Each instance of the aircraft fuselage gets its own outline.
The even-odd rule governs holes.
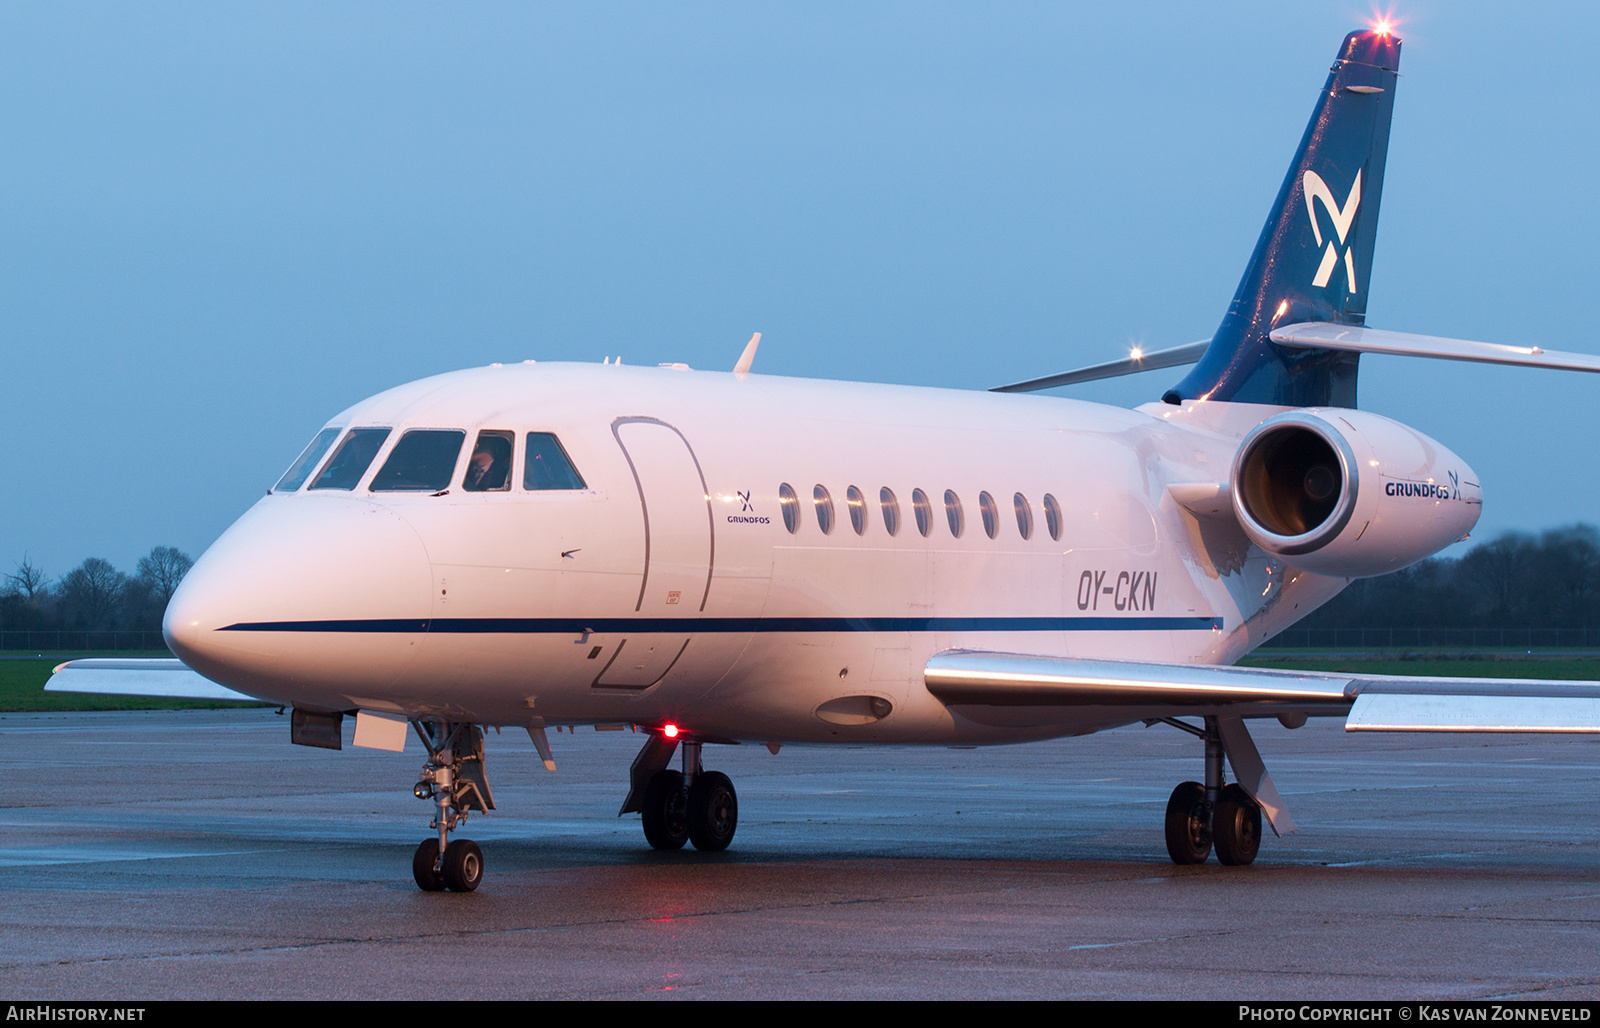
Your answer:
[[[1250,404],[1154,404],[1132,411],[1064,399],[612,365],[528,364],[466,370],[405,385],[355,405],[328,423],[333,428],[389,427],[391,433],[355,488],[276,491],[264,497],[202,557],[173,600],[166,625],[173,648],[192,668],[243,692],[310,710],[369,710],[492,724],[681,723],[703,738],[790,741],[992,743],[1081,733],[1128,721],[1129,711],[1069,710],[983,724],[949,711],[922,688],[922,667],[934,652],[960,648],[1225,665],[1337,593],[1346,580],[1303,573],[1251,543],[1226,519],[1197,518],[1168,494],[1169,485],[1226,481],[1242,434],[1277,409]],[[446,491],[372,492],[369,485],[405,431],[459,428],[466,438]],[[498,493],[462,489],[472,439],[485,429],[517,440],[510,488]],[[527,432],[554,433],[583,479],[584,489],[523,489]]]

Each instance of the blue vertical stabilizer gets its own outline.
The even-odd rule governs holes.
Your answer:
[[[1364,322],[1401,43],[1391,32],[1363,31],[1345,37],[1297,152],[1227,314],[1197,366],[1163,398],[1172,403],[1202,399],[1298,406],[1311,405],[1356,406],[1357,353],[1330,350],[1281,348],[1268,339],[1273,327],[1309,321],[1360,325]]]

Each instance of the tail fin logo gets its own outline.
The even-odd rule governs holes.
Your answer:
[[[1316,172],[1308,170],[1304,173],[1302,181],[1308,215],[1317,244],[1323,246],[1323,236],[1317,217],[1316,202],[1321,201],[1337,233],[1338,243],[1329,238],[1319,267],[1313,281],[1313,287],[1322,288],[1328,284],[1335,268],[1340,262],[1340,248],[1344,248],[1342,262],[1346,273],[1348,293],[1355,293],[1355,271],[1353,265],[1352,249],[1345,246],[1361,197],[1361,171],[1357,173],[1348,196],[1341,207],[1332,191]]]

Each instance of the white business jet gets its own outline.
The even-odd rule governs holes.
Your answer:
[[[1401,41],[1382,26],[1346,37],[1231,307],[1211,340],[986,392],[795,380],[751,374],[756,335],[732,372],[527,362],[453,372],[387,390],[334,416],[272,489],[202,556],[170,602],[164,633],[179,662],[73,661],[57,669],[52,689],[255,698],[292,707],[292,742],[339,749],[342,718],[355,715],[354,744],[398,750],[413,729],[429,755],[414,793],[434,803],[436,833],[416,849],[414,875],[421,889],[474,890],[485,866],[477,845],[449,834],[469,815],[495,807],[484,769],[483,727],[522,727],[553,770],[546,726],[625,726],[646,734],[621,811],[639,813],[651,847],[721,850],[733,840],[738,814],[734,784],[701,762],[709,743],[1004,744],[1159,722],[1194,735],[1203,780],[1178,784],[1166,808],[1166,846],[1177,863],[1249,864],[1258,853],[1262,814],[1277,833],[1294,827],[1245,725],[1250,718],[1344,717],[1349,730],[1600,731],[1600,684],[1359,677],[1232,668],[1236,660],[1361,578],[1404,568],[1465,537],[1480,515],[1478,477],[1444,445],[1356,405],[1357,362],[1363,351],[1599,371],[1597,357],[1379,331],[1363,326]],[[1023,392],[1126,372],[1198,363],[1162,400],[1129,411]]]

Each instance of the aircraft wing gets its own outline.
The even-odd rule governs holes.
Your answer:
[[[65,662],[55,667],[51,678],[45,686],[45,691],[153,697],[206,699],[260,702],[255,698],[226,688],[208,680],[176,659],[140,659],[86,658]]]
[[[924,669],[927,690],[948,706],[1031,707],[1077,706],[1125,710],[1129,720],[1191,716],[1255,717],[1344,716],[1346,731],[1600,733],[1600,682],[1367,675],[1081,659],[974,650],[952,650],[933,655]]]
[[[1600,733],[1600,682],[1383,676],[1069,658],[989,651],[951,650],[933,655],[924,669],[927,690],[949,707],[981,721],[1014,724],[1036,717],[1047,721],[1050,708],[1075,707],[1109,724],[1138,721],[1167,723],[1220,745],[1240,785],[1256,800],[1275,834],[1293,833],[1295,826],[1244,723],[1246,718],[1275,717],[1294,727],[1310,716],[1344,716],[1346,731]],[[1178,718],[1204,717],[1203,729]]]

